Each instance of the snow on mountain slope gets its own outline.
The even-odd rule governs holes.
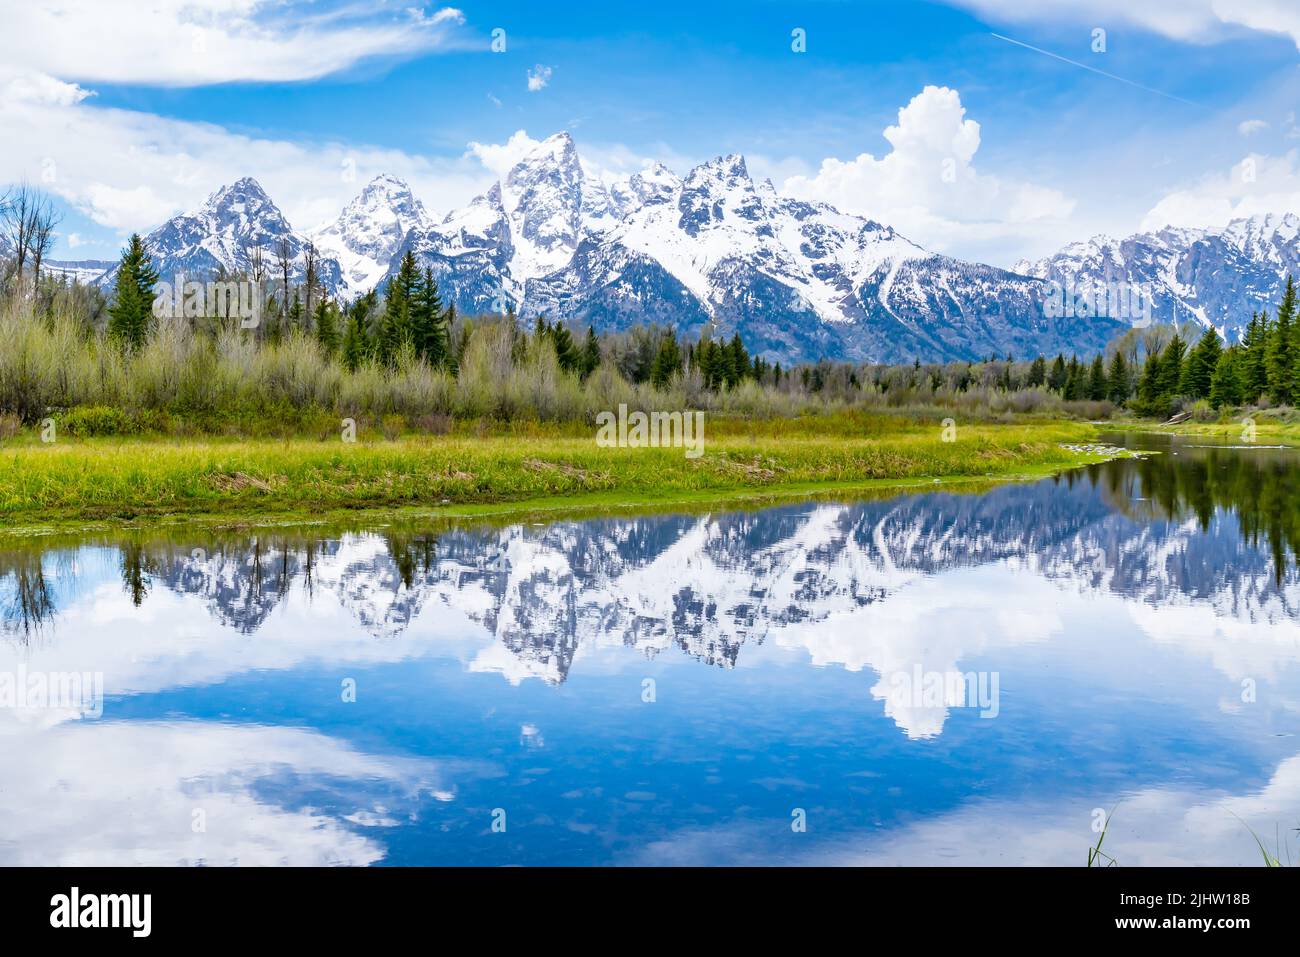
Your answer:
[[[994,268],[933,255],[886,227],[824,206],[781,198],[769,182],[754,183],[741,156],[729,155],[699,165],[670,193],[661,188],[655,198],[626,214],[614,228],[584,238],[567,267],[526,284],[522,315],[543,315],[613,329],[639,321],[671,322],[690,336],[707,322],[724,335],[739,331],[750,350],[780,363],[824,357],[889,362],[911,358],[980,358],[992,352],[1025,355],[1043,351],[1099,349],[1121,326],[1110,320],[1047,319],[1042,308],[1043,282]]]
[[[629,211],[662,192],[673,180],[663,168],[607,184],[585,173],[572,140],[568,133],[558,133],[544,140],[512,167],[504,179],[463,209],[451,212],[442,222],[411,230],[399,251],[411,250],[423,264],[431,267],[452,300],[465,312],[502,311],[508,306],[521,307],[527,282],[567,267],[582,239],[611,228]]]
[[[322,253],[338,262],[344,282],[338,293],[350,297],[361,295],[378,286],[389,271],[394,256],[411,230],[431,225],[433,221],[405,182],[385,173],[375,178],[345,207],[337,220],[312,234],[312,238]]]
[[[1134,235],[1122,240],[1101,236],[1067,245],[1054,255],[1035,262],[1018,262],[1016,271],[1062,283],[1127,283],[1149,290],[1153,305],[1152,317],[1156,322],[1189,321],[1212,325],[1232,336],[1239,334],[1254,311],[1276,309],[1287,274],[1300,274],[1300,217],[1289,213],[1262,215],[1234,220],[1220,229],[1168,228]]]
[[[294,231],[276,205],[253,178],[247,177],[214,192],[199,209],[174,217],[147,235],[144,240],[162,280],[172,282],[178,273],[190,280],[205,280],[222,272],[250,274],[252,270],[254,250],[261,249],[266,279],[272,279],[277,271],[273,261],[281,242],[287,243],[291,261],[291,282],[302,282],[304,272],[304,251],[308,240]],[[338,262],[323,257],[317,266],[321,286],[332,294],[342,288],[342,275]],[[115,269],[100,278],[100,284],[110,285],[115,274]]]
[[[1009,353],[1017,357],[1097,351],[1129,324],[1126,318],[1048,315],[1043,303],[1055,283],[1124,283],[1151,293],[1154,321],[1193,319],[1233,332],[1255,311],[1275,306],[1286,273],[1300,271],[1300,219],[1292,214],[1238,220],[1218,230],[1164,229],[1119,240],[1103,237],[1068,245],[1054,256],[1007,270],[930,253],[881,223],[780,196],[770,182],[752,180],[743,157],[734,154],[701,163],[681,178],[658,163],[628,177],[599,177],[585,169],[570,135],[560,132],[539,143],[487,192],[436,222],[398,178],[378,176],[328,225],[312,236],[321,253],[320,282],[327,293],[346,299],[387,283],[406,250],[434,272],[445,298],[466,314],[515,310],[524,320],[540,315],[608,332],[647,322],[673,325],[688,338],[708,326],[723,337],[739,333],[751,352],[782,364],[826,358],[855,361],[968,360]],[[281,238],[288,241],[300,283],[304,242],[254,180],[247,178],[218,191],[198,210],[174,218],[146,237],[164,279],[180,271],[194,278],[249,269],[253,247],[261,247],[268,268]]]

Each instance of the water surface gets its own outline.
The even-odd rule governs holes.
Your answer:
[[[1300,813],[1300,509],[1296,494],[1300,453],[1282,449],[1217,449],[1175,444],[1150,459],[1122,461],[977,494],[912,494],[869,501],[506,526],[264,529],[226,533],[137,532],[0,550],[0,678],[102,681],[102,694],[5,702],[0,709],[0,864],[1083,864],[1100,814],[1115,809],[1105,846],[1121,864],[1259,864],[1251,828],[1294,860]],[[929,676],[963,676],[994,696],[982,700],[903,693]]]

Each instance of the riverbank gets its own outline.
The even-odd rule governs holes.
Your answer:
[[[120,524],[201,519],[301,521],[360,511],[420,510],[449,515],[478,515],[681,502],[762,500],[923,483],[1036,477],[1108,457],[1103,451],[1078,446],[1091,440],[1097,429],[1085,423],[1058,421],[957,426],[955,437],[938,423],[857,414],[767,422],[713,421],[701,456],[689,459],[681,448],[600,448],[590,434],[409,435],[344,442],[339,438],[274,440],[141,438],[61,440],[46,445],[33,436],[19,436],[0,446],[0,521],[9,535],[78,523]]]
[[[1267,412],[1243,413],[1218,421],[1210,422],[1186,421],[1171,425],[1158,420],[1118,419],[1105,423],[1101,430],[1105,432],[1138,432],[1176,436],[1197,436],[1214,439],[1227,443],[1239,443],[1246,444],[1264,442],[1300,445],[1300,413],[1289,410],[1284,413]]]

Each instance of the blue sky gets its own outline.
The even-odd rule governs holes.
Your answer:
[[[131,229],[146,230],[240,175],[256,175],[300,230],[326,222],[374,174],[390,171],[409,180],[431,211],[444,214],[486,188],[530,141],[567,128],[593,172],[612,177],[657,159],[679,172],[715,155],[737,151],[780,189],[885,221],[931,248],[1006,265],[1101,231],[1122,235],[1153,225],[1221,225],[1234,215],[1300,209],[1300,133],[1293,110],[1300,99],[1300,15],[1271,0],[1240,0],[1228,14],[1212,1],[953,0],[949,2],[659,3],[654,6],[497,3],[411,4],[214,0],[210,5],[158,0],[148,21],[123,40],[113,23],[142,21],[125,0],[49,0],[39,6],[12,2],[0,59],[0,130],[6,143],[0,179],[41,184],[57,196],[65,212],[56,257],[111,257]],[[806,30],[806,53],[791,49],[795,29]],[[491,50],[494,29],[505,30],[505,51]],[[948,180],[939,171],[949,155],[957,166]]]

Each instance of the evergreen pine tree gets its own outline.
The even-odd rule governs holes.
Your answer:
[[[1223,350],[1219,335],[1213,327],[1209,327],[1189,354],[1182,370],[1179,389],[1182,394],[1198,399],[1208,397],[1212,378]]]
[[[1167,409],[1168,405],[1178,394],[1186,348],[1185,342],[1178,333],[1175,333],[1161,355],[1157,384],[1157,398]]]
[[[1129,369],[1122,350],[1117,349],[1112,358],[1110,365],[1107,384],[1107,396],[1114,404],[1121,405],[1127,402],[1130,395]]]
[[[1253,315],[1242,339],[1242,352],[1239,363],[1239,368],[1244,402],[1255,402],[1260,396],[1268,391],[1267,351],[1270,334],[1270,322],[1265,314]]]
[[[322,297],[315,310],[315,336],[325,354],[331,356],[337,351],[339,344],[339,336],[337,308],[334,303],[327,299]]]
[[[579,371],[580,377],[584,380],[589,376],[599,367],[601,360],[601,354],[599,341],[593,326],[589,327],[583,347]]]
[[[1083,370],[1077,356],[1072,356],[1067,368],[1067,377],[1063,392],[1063,398],[1068,401],[1074,401],[1083,398],[1086,387]]]
[[[1031,387],[1038,387],[1043,386],[1046,381],[1047,371],[1045,356],[1041,355],[1036,357],[1031,365],[1027,381],[1027,385]]]
[[[1208,397],[1213,407],[1235,406],[1243,403],[1245,390],[1241,370],[1245,353],[1234,347],[1223,351],[1218,360],[1212,377]]]
[[[1095,357],[1091,365],[1087,388],[1087,398],[1096,401],[1100,401],[1106,399],[1107,389],[1107,380],[1105,364],[1102,356],[1099,352]]]
[[[108,332],[126,352],[138,351],[147,340],[153,324],[154,287],[159,277],[140,235],[132,234],[123,252],[115,282],[114,301],[109,310]]]
[[[382,316],[376,352],[378,357],[383,364],[390,367],[395,365],[404,348],[414,344],[414,332],[412,324],[412,304],[420,293],[421,278],[412,253],[409,249],[400,262],[398,273],[390,280],[386,293],[384,311]]]
[[[1296,297],[1293,279],[1288,276],[1285,292],[1270,332],[1266,354],[1266,363],[1269,394],[1275,404],[1291,404],[1297,396],[1296,379],[1297,334],[1296,329]]]
[[[1068,371],[1063,354],[1058,354],[1052,365],[1047,380],[1048,388],[1059,393],[1063,393],[1068,377]]]
[[[651,368],[650,381],[657,388],[665,388],[670,382],[673,376],[680,372],[682,365],[682,358],[674,330],[671,326],[665,335],[661,338],[660,345]]]
[[[349,313],[342,345],[342,363],[349,372],[354,372],[365,362],[369,349],[369,343],[365,325],[364,311],[355,308]]]
[[[431,268],[426,267],[421,280],[411,290],[411,301],[409,307],[412,340],[417,355],[435,367],[443,366],[447,352],[447,340],[443,303]]]
[[[726,381],[728,387],[736,387],[747,373],[750,367],[748,354],[738,333],[735,333],[732,339],[726,348],[727,356],[726,366],[727,370]]]
[[[552,328],[550,334],[561,369],[567,372],[575,372],[579,370],[581,358],[581,354],[568,327],[558,321]]]
[[[1167,403],[1162,407],[1160,393],[1160,381],[1162,377],[1162,361],[1160,353],[1152,352],[1147,356],[1138,388],[1138,409],[1142,414],[1159,415],[1167,408]]]

